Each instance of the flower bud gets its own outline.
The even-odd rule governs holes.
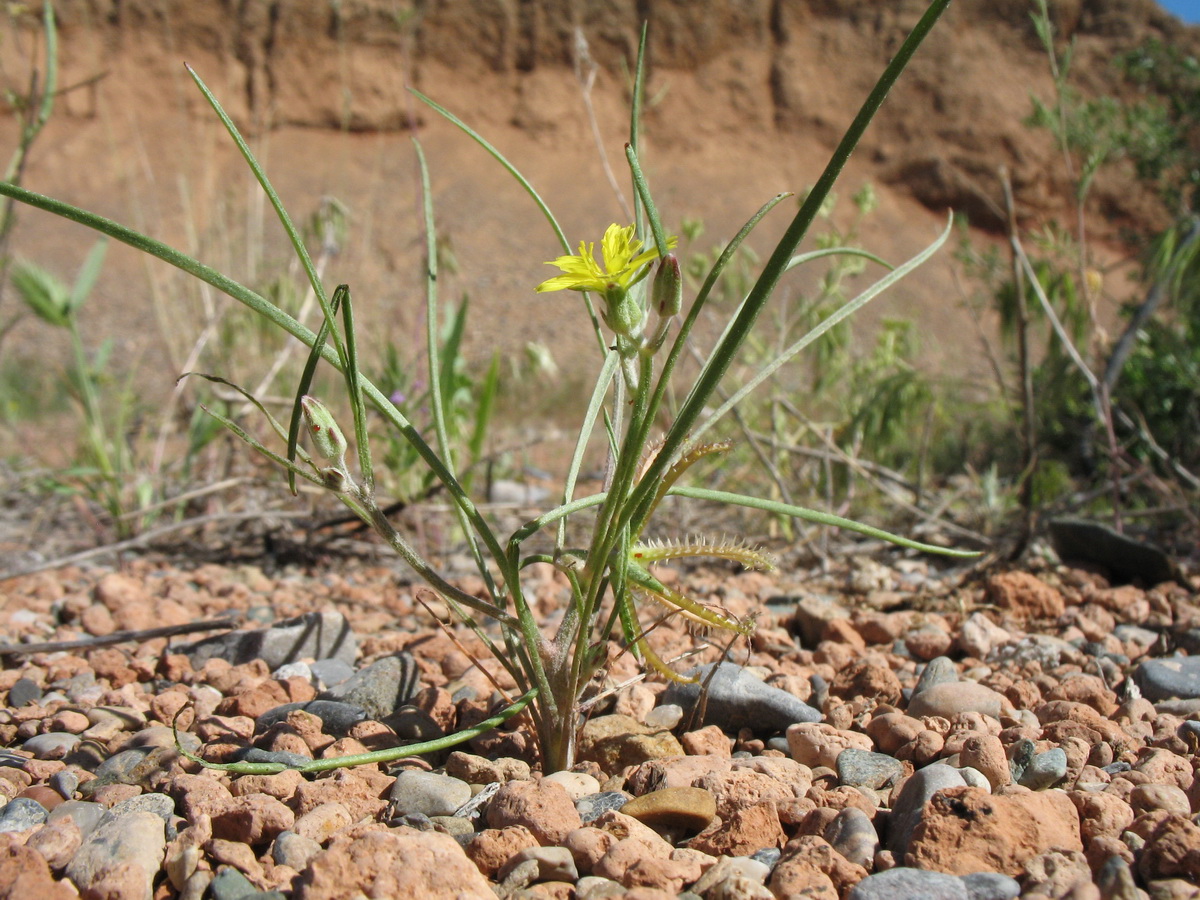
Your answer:
[[[603,315],[604,321],[617,336],[629,339],[636,339],[640,337],[645,320],[645,313],[635,298],[620,285],[614,283],[609,285],[605,293],[606,305]]]
[[[682,307],[682,276],[679,263],[674,253],[670,253],[659,261],[652,283],[652,302],[654,310],[662,318],[670,318],[678,314]]]
[[[332,415],[322,402],[311,396],[305,395],[301,400],[302,410],[314,445],[318,453],[327,461],[342,465],[348,444]]]

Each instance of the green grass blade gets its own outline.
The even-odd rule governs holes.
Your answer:
[[[776,357],[728,398],[692,432],[693,439],[698,438],[738,404],[745,397],[801,351],[905,277],[925,262],[945,243],[954,228],[952,216],[942,233],[924,250],[905,263],[895,268],[857,296],[846,303]]]
[[[340,355],[342,346],[331,309],[318,273],[298,231],[264,171],[233,121],[224,110],[215,96],[195,71],[185,64],[185,68],[225,127],[268,198],[278,217],[306,274],[312,289],[330,326],[334,344]],[[344,369],[344,361],[339,367]]]
[[[915,541],[862,523],[824,512],[771,500],[722,491],[681,486],[674,486],[668,493],[672,495],[757,509],[777,515],[793,517],[818,524],[845,529],[911,549],[957,558],[968,559],[976,558],[982,554],[978,551],[970,551],[947,548]]]
[[[644,90],[646,49],[648,40],[648,23],[644,22],[641,30],[632,91],[630,122],[630,136],[628,145],[636,156],[640,149],[640,135]],[[641,194],[637,189],[635,179],[634,202],[634,216],[639,234],[643,233],[642,222],[643,215]]]
[[[302,418],[302,400],[309,392],[321,354],[329,333],[329,321],[323,321],[308,355],[298,383],[287,434],[286,458],[290,462],[295,461]],[[336,312],[343,298],[343,291],[347,287],[343,285],[336,290],[331,303],[331,308]],[[288,467],[288,483],[290,492],[295,496],[296,490],[293,468]]]
[[[666,234],[651,194],[638,158],[636,150],[632,144],[626,144],[626,151],[627,160],[629,164],[636,193],[641,198],[659,256],[664,259],[670,251],[667,242]]]
[[[342,306],[346,369],[344,373],[354,421],[356,445],[363,490],[369,495],[373,494],[374,488],[373,464],[371,459],[366,409],[360,379],[361,374],[358,362],[357,339],[351,296],[348,285],[339,285],[335,292],[335,298],[340,295],[345,297]]]
[[[682,405],[657,457],[651,464],[637,489],[637,503],[630,506],[630,514],[646,500],[675,454],[685,442],[772,294],[796,249],[807,233],[852,153],[892,87],[951,0],[933,0],[920,20],[893,57],[846,132],[821,175],[772,253],[733,324],[698,377]]]

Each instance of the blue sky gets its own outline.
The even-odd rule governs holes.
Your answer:
[[[1186,22],[1195,23],[1200,23],[1200,0],[1158,0],[1162,6]]]

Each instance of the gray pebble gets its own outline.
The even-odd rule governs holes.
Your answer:
[[[209,882],[209,897],[213,900],[286,900],[286,896],[281,891],[260,891],[239,871],[231,867],[225,867]]]
[[[361,707],[348,703],[331,700],[316,699],[308,702],[294,702],[275,707],[260,715],[256,721],[256,730],[260,733],[265,731],[275,724],[282,721],[293,711],[302,710],[316,716],[321,719],[324,732],[343,738],[353,726],[366,719],[368,714]]]
[[[1026,769],[1032,762],[1036,754],[1036,747],[1031,740],[1023,738],[1012,745],[1009,751],[1010,758],[1009,762],[1012,778],[1019,783]]]
[[[918,770],[908,778],[892,801],[892,810],[889,820],[887,848],[892,851],[897,859],[902,859],[914,831],[921,820],[927,803],[937,791],[947,788],[962,786],[966,784],[959,771],[945,764],[936,763]]]
[[[530,861],[535,861],[537,865],[536,874],[532,877],[532,881],[567,881],[573,883],[579,879],[578,871],[571,851],[564,847],[539,847],[527,848],[516,853],[508,859],[498,873],[497,878],[502,881],[518,866]]]
[[[49,786],[66,800],[72,799],[79,785],[79,779],[75,772],[69,769],[65,769],[52,774],[48,782]]]
[[[255,747],[251,747],[235,754],[235,758],[239,761],[262,763],[279,763],[292,768],[300,767],[311,763],[313,760],[300,754],[287,751],[270,751]]]
[[[302,873],[309,863],[321,850],[321,846],[317,841],[289,830],[285,830],[275,837],[272,847],[272,858],[276,864],[286,865]]]
[[[957,670],[953,662],[947,657],[941,656],[933,659],[925,667],[913,691],[915,696],[925,690],[938,684],[957,682],[958,678]]]
[[[1134,679],[1144,697],[1152,702],[1174,698],[1189,699],[1200,698],[1200,656],[1187,656],[1143,661],[1134,671]]]
[[[684,710],[676,704],[664,704],[654,708],[645,716],[645,725],[661,730],[672,730],[683,720]]]
[[[856,807],[846,807],[837,813],[835,817],[824,829],[824,838],[843,856],[851,862],[870,869],[876,853],[880,850],[880,841],[874,824],[864,811]]]
[[[402,816],[418,813],[428,816],[452,815],[471,798],[471,788],[467,783],[451,776],[411,769],[400,772],[389,793],[393,816]]]
[[[1143,895],[1137,888],[1130,868],[1123,858],[1117,855],[1113,855],[1102,865],[1095,879],[1096,883],[1100,890],[1101,900],[1138,900]]]
[[[66,800],[49,813],[47,821],[51,823],[67,818],[72,819],[84,837],[91,833],[99,824],[108,811],[100,804],[88,801],[72,800]]]
[[[968,891],[969,900],[1014,900],[1020,896],[1021,890],[1020,884],[1016,880],[1009,876],[993,872],[981,872],[960,876]]]
[[[370,719],[381,720],[391,715],[400,707],[409,701],[421,689],[420,672],[413,657],[406,652],[398,655],[381,658],[323,693],[321,698],[353,704],[362,708]]]
[[[93,786],[89,789],[85,789],[85,794],[107,784],[120,783],[137,783],[134,771],[157,748],[149,747],[139,747],[124,750],[104,760],[94,770],[96,778],[86,784]]]
[[[829,695],[829,683],[820,675],[814,672],[809,678],[810,685],[812,690],[810,697],[810,705],[820,710],[824,707]],[[788,752],[785,747],[785,752]]]
[[[629,795],[620,791],[604,791],[584,796],[576,802],[576,808],[580,815],[582,821],[585,825],[593,821],[609,810],[619,810],[631,799]]]
[[[444,736],[444,731],[438,723],[426,712],[414,706],[404,706],[393,715],[387,718],[386,722],[402,741],[419,742],[437,739]]]
[[[1068,761],[1065,751],[1060,748],[1055,748],[1035,755],[1018,779],[1018,783],[1033,790],[1043,790],[1049,788],[1066,777],[1068,769]]]
[[[127,863],[144,874],[144,891],[141,897],[147,900],[152,896],[152,884],[161,867],[166,844],[164,821],[156,813],[145,810],[134,810],[122,815],[106,815],[101,822],[86,838],[66,868],[66,873],[85,896],[90,885],[106,870],[114,866]],[[141,900],[135,897],[128,900]]]
[[[991,794],[993,787],[984,774],[974,767],[966,766],[961,766],[957,768],[967,785],[984,790]]]
[[[310,683],[314,682],[314,673],[309,663],[302,661],[297,661],[284,664],[270,673],[272,679],[283,681],[294,677],[301,678]],[[336,665],[343,667],[352,675],[354,670],[337,660]],[[324,661],[332,664],[336,661]]]
[[[898,867],[870,875],[860,881],[847,895],[847,900],[970,900],[968,890],[962,879],[956,876],[932,871],[902,867]]]
[[[19,708],[43,698],[43,690],[36,682],[29,678],[23,677],[14,682],[9,692],[8,707]]]
[[[17,797],[11,800],[0,809],[0,833],[23,833],[46,821],[48,814],[46,808],[36,801],[28,798]]]
[[[820,712],[786,691],[767,684],[736,664],[721,661],[715,676],[708,682],[708,676],[714,664],[693,668],[684,674],[699,677],[699,683],[672,682],[661,696],[660,702],[678,704],[689,715],[698,701],[703,684],[707,682],[708,690],[703,719],[697,726],[716,724],[732,734],[747,726],[759,734],[785,731],[793,723],[818,723],[822,717]]]
[[[840,784],[876,790],[896,781],[904,775],[904,767],[901,762],[886,754],[867,751],[855,748],[848,748],[839,753],[836,760],[836,767]]]
[[[35,759],[50,760],[64,759],[81,741],[80,735],[62,732],[48,732],[33,736],[25,741],[22,745],[22,749],[32,754]]]
[[[340,659],[334,659],[318,660],[307,666],[311,678],[316,680],[321,690],[340,684],[355,675],[355,669]]]
[[[164,825],[168,824],[175,813],[175,801],[167,795],[162,793],[144,793],[123,801],[113,806],[109,812],[109,816],[118,817],[140,810],[151,812],[163,820]]]
[[[781,849],[777,847],[769,847],[757,851],[749,856],[749,858],[759,862],[771,869],[778,863],[782,855]]]
[[[187,654],[193,668],[201,668],[210,657],[224,659],[234,665],[244,664],[255,659],[264,659],[270,671],[300,659],[316,659],[337,658],[352,666],[357,655],[357,639],[344,616],[335,612],[312,612],[276,624],[266,629],[242,630],[211,637],[178,648],[175,652]]]

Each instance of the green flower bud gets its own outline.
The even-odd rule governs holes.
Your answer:
[[[674,253],[670,253],[659,261],[652,284],[652,301],[654,309],[661,318],[670,318],[678,314],[682,307],[682,276],[679,263]]]
[[[614,283],[609,285],[605,293],[606,305],[603,315],[604,321],[617,336],[629,339],[636,339],[640,337],[645,320],[645,313],[635,298],[620,285]]]
[[[302,410],[314,445],[318,453],[326,460],[340,466],[344,465],[344,458],[348,445],[345,438],[329,410],[316,398],[307,395],[301,398]]]

